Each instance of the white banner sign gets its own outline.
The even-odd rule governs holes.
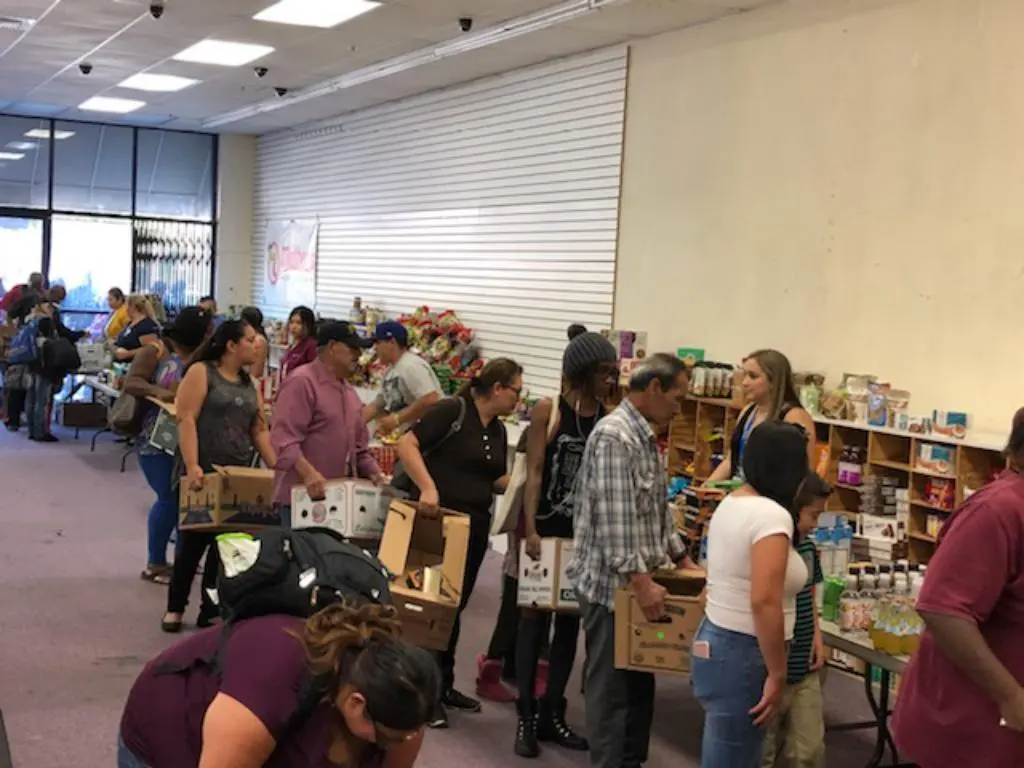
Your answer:
[[[289,220],[267,222],[263,298],[264,306],[292,308],[300,304],[313,308],[316,303],[316,275],[318,232],[318,221]]]

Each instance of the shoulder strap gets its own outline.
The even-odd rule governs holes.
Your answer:
[[[560,395],[556,393],[552,399],[552,403],[551,412],[549,416],[547,427],[547,440],[550,441],[556,431],[559,419],[560,405],[561,400]]]
[[[446,434],[432,446],[421,449],[421,454],[424,459],[438,449],[448,440],[460,431],[463,425],[467,411],[467,400],[459,395],[454,397],[459,406],[459,411],[456,417],[451,424]]]

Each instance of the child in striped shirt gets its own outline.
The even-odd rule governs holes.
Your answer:
[[[796,596],[796,615],[794,635],[789,648],[786,690],[776,718],[767,730],[761,768],[821,768],[824,764],[824,723],[820,672],[825,662],[824,646],[819,628],[815,596],[816,585],[824,580],[814,541],[807,536],[814,529],[832,491],[831,487],[813,471],[799,489],[796,501],[800,514],[798,525],[799,539],[795,549],[805,560],[809,576],[808,585]]]

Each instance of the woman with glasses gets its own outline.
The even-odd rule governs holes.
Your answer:
[[[283,615],[260,616],[236,624],[223,648],[220,628],[203,630],[168,648],[145,667],[129,694],[120,726],[117,768],[181,768],[185,766],[214,766],[300,768],[413,768],[420,750],[424,725],[433,708],[438,684],[437,666],[429,652],[409,646],[399,639],[400,628],[394,607],[371,604],[360,606],[339,604],[325,608],[307,620]],[[221,653],[223,661],[219,675],[205,661]],[[306,684],[313,679],[319,684],[316,689]]]
[[[507,481],[507,434],[500,418],[512,414],[517,406],[523,386],[522,368],[511,359],[499,358],[487,363],[456,397],[444,399],[432,406],[417,424],[400,439],[398,446],[399,459],[415,486],[413,494],[427,514],[441,506],[469,515],[470,532],[461,600],[448,648],[440,657],[442,676],[441,701],[429,725],[437,728],[448,727],[445,707],[468,712],[480,712],[481,703],[454,688],[455,653],[460,631],[459,617],[469,600],[488,547],[494,493],[503,492]]]

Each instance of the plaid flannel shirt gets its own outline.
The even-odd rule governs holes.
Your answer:
[[[574,518],[574,555],[567,569],[567,576],[587,601],[614,609],[614,592],[628,583],[630,574],[646,573],[682,558],[685,553],[683,540],[676,531],[667,500],[667,479],[659,453],[656,435],[647,421],[627,399],[612,413],[598,423],[588,440],[578,472]]]

